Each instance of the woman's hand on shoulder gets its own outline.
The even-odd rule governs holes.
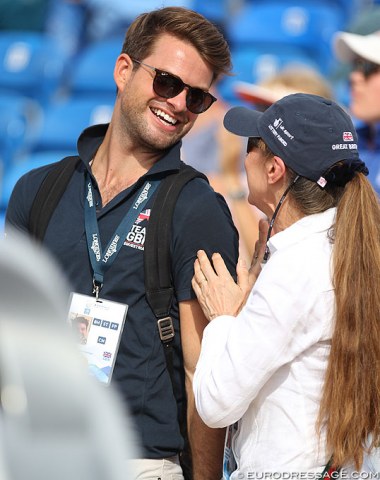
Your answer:
[[[227,268],[223,259],[219,253],[214,253],[210,261],[205,251],[201,250],[197,252],[197,258],[194,265],[194,275],[192,281],[192,285],[197,297],[199,303],[207,319],[210,321],[214,318],[221,315],[229,315],[236,316],[240,311],[246,302],[250,292],[258,277],[261,271],[261,264],[264,254],[266,246],[266,240],[268,229],[268,221],[262,218],[259,223],[259,240],[256,242],[254,255],[249,270],[243,260],[239,259],[236,270],[237,274],[237,282],[234,281]]]
[[[239,260],[237,267],[237,284],[234,280],[227,268],[224,261],[219,253],[214,253],[210,261],[204,251],[200,250],[197,254],[197,258],[194,265],[194,275],[192,281],[192,285],[204,313],[206,317],[209,321],[218,316],[223,315],[231,315],[235,316],[238,314],[245,302],[250,290],[250,285],[248,268],[243,261]]]

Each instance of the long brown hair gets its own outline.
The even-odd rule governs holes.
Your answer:
[[[356,173],[345,186],[331,185],[322,190],[317,184],[301,177],[290,191],[291,200],[306,215],[323,211],[333,206],[337,207],[335,224],[331,230],[331,239],[334,243],[332,263],[333,267],[333,284],[335,291],[335,322],[316,431],[326,430],[327,451],[333,452],[334,464],[341,466],[353,462],[358,469],[362,465],[364,450],[369,450],[380,443],[380,209],[378,197],[366,177],[361,173]],[[370,434],[372,435],[370,445],[366,445]],[[289,171],[290,182],[295,173]]]

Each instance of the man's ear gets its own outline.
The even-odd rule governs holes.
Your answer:
[[[117,87],[119,91],[123,90],[130,77],[131,73],[133,69],[133,62],[129,55],[123,53],[118,56],[115,64],[114,71],[114,79]]]
[[[269,183],[273,184],[284,178],[286,172],[286,168],[285,164],[281,158],[275,155],[276,156],[273,156],[268,164],[268,179]]]

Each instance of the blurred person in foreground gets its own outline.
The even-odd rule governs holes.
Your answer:
[[[366,177],[368,171],[359,154],[356,133],[350,117],[341,107],[329,99],[307,94],[292,94],[276,102],[263,113],[238,106],[226,114],[224,124],[229,131],[248,138],[245,165],[249,188],[249,201],[271,218],[266,240],[257,245],[255,262],[249,271],[239,262],[237,284],[230,276],[219,253],[215,253],[210,261],[204,251],[198,252],[193,281],[194,290],[210,323],[204,331],[201,353],[194,379],[194,390],[197,409],[206,423],[215,428],[229,426],[230,460],[224,478],[260,478],[280,472],[318,476],[328,472],[347,474],[359,469],[379,472],[379,453],[375,448],[369,456],[366,448],[378,447],[380,439],[380,375],[377,367],[380,361],[379,309],[380,303],[380,209],[376,193]],[[237,464],[231,465],[231,450]]]
[[[31,242],[29,238],[13,231],[10,241],[0,238],[0,423],[0,480],[65,480],[69,479],[92,480],[121,480],[133,478],[133,472],[127,460],[135,457],[140,448],[130,417],[126,412],[119,396],[113,387],[105,388],[89,377],[85,363],[77,348],[76,339],[66,322],[69,287],[57,264],[48,252]]]
[[[125,326],[117,353],[112,382],[121,393],[136,424],[143,448],[143,456],[133,462],[138,479],[160,478],[166,480],[183,479],[180,457],[184,447],[183,419],[187,412],[188,437],[190,441],[194,480],[213,480],[220,477],[224,432],[209,429],[200,419],[195,409],[192,391],[192,377],[199,354],[202,332],[207,323],[191,287],[196,252],[203,244],[210,253],[220,249],[227,259],[230,269],[234,271],[238,254],[238,236],[225,200],[217,195],[204,179],[194,178],[181,190],[172,219],[171,260],[174,294],[169,316],[172,320],[175,334],[172,341],[173,357],[171,368],[166,364],[164,346],[160,341],[157,320],[146,299],[144,279],[144,248],[151,210],[157,192],[152,189],[164,178],[181,168],[181,139],[191,130],[199,115],[204,113],[217,100],[208,90],[220,75],[228,73],[231,67],[230,51],[224,38],[214,25],[197,13],[180,7],[167,7],[139,15],[127,30],[122,52],[116,59],[114,74],[117,92],[111,124],[88,127],[79,137],[78,146],[80,161],[49,223],[43,243],[55,256],[66,274],[75,294],[85,295],[90,301],[117,302],[128,308]],[[30,172],[20,179],[13,192],[7,209],[6,228],[12,226],[27,232],[31,204],[42,181],[53,167],[49,165]],[[137,219],[134,210],[138,206],[142,210]],[[109,250],[114,260],[111,266],[107,256]]]
[[[369,179],[377,192],[380,196],[380,16],[377,14],[378,24],[378,31],[367,35],[345,32],[339,32],[334,39],[334,45],[337,58],[351,65],[351,72],[349,76],[350,85],[349,108],[355,122],[359,138],[359,146],[362,157],[368,166],[370,172]]]

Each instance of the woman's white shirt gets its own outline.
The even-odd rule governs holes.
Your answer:
[[[271,238],[269,244],[271,256],[261,273],[243,309],[237,317],[221,316],[213,320],[204,331],[201,354],[196,370],[193,384],[197,409],[205,423],[212,427],[224,427],[239,421],[238,431],[233,440],[233,449],[239,468],[230,478],[257,478],[251,475],[260,472],[283,472],[287,476],[293,472],[321,472],[329,458],[329,453],[325,451],[323,433],[319,443],[315,427],[330,347],[334,312],[334,296],[331,273],[331,259],[332,245],[327,233],[334,222],[336,210],[330,209],[325,212],[305,217]]]

